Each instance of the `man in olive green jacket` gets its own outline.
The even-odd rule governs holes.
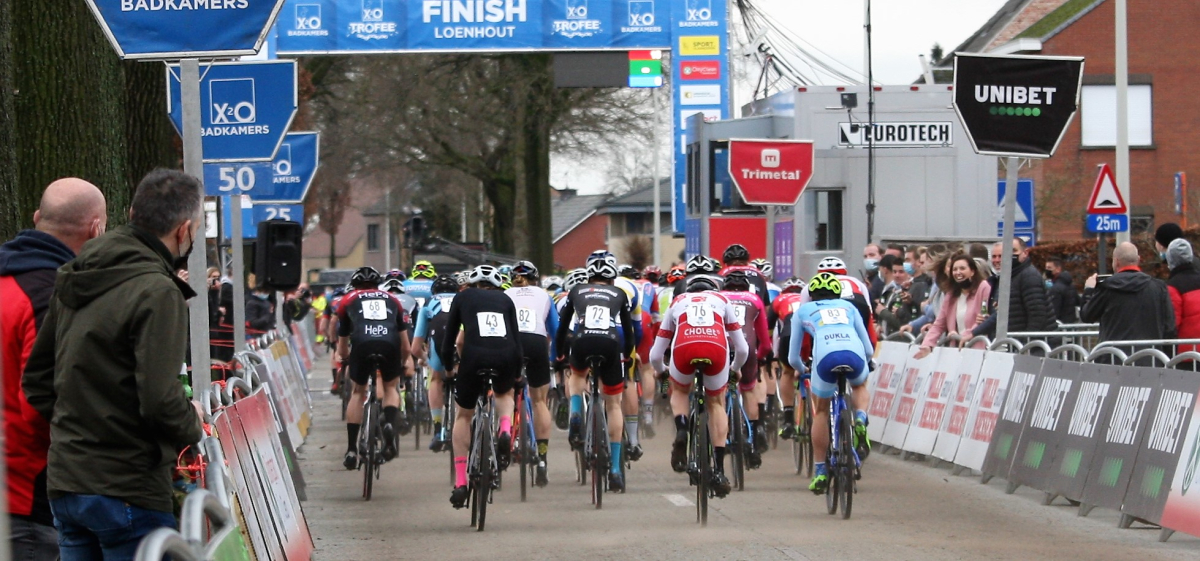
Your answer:
[[[130,223],[86,244],[76,259],[60,269],[50,307],[26,367],[22,385],[30,405],[51,423],[51,435],[47,471],[47,486],[63,559],[132,559],[141,538],[158,527],[173,526],[171,478],[178,448],[200,441],[202,431],[197,411],[185,396],[178,375],[187,350],[188,314],[186,299],[196,294],[173,274],[196,242],[201,188],[196,179],[175,171],[154,170],[139,184],[130,209]]]

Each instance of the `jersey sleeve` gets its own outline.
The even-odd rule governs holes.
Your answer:
[[[338,327],[338,337],[349,337],[353,332],[353,325],[349,313],[350,305],[357,301],[357,295],[353,294],[345,296],[339,304],[337,309]]]
[[[740,331],[742,327],[740,323],[737,320],[736,310],[734,309],[736,305],[726,299],[724,303],[724,308],[721,313],[725,320],[725,327],[727,332]]]
[[[676,328],[676,316],[673,306],[663,314],[663,317],[658,329],[657,337],[668,340],[672,339]]]
[[[551,357],[557,357],[557,347],[556,343],[559,324],[559,316],[555,307],[555,303],[552,297],[547,294],[547,298],[549,301],[546,317],[546,332],[549,336],[551,340]]]
[[[424,338],[428,336],[431,309],[435,304],[435,302],[431,302],[426,306],[419,309],[416,314],[416,324],[414,332],[414,337],[419,337]]]
[[[869,334],[864,321],[857,309],[850,305],[848,308],[855,318],[853,322],[859,338],[864,347],[864,357],[869,359],[874,355],[873,342]]]

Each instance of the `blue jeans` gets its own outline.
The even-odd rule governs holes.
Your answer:
[[[60,498],[52,498],[50,502],[59,534],[58,540],[62,561],[105,561],[132,560],[142,538],[157,528],[166,527],[177,528],[176,519],[172,513],[145,509],[131,505],[119,499],[105,496],[70,494]]]

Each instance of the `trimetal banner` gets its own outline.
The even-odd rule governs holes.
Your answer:
[[[871,420],[868,426],[868,435],[871,440],[881,442],[896,402],[896,396],[900,383],[902,373],[911,353],[909,345],[897,342],[885,341],[881,343],[876,359],[879,365],[875,372],[869,375],[869,392],[871,399],[868,414]]]
[[[924,389],[920,393],[916,408],[903,447],[907,451],[924,455],[932,454],[936,441],[945,421],[947,408],[954,386],[954,374],[960,360],[960,352],[952,349],[940,353]]]
[[[579,50],[650,48],[666,49],[671,47],[672,0],[287,0],[279,19],[278,51],[281,55],[362,52]]]
[[[909,358],[904,366],[901,382],[896,391],[896,402],[886,427],[881,442],[886,445],[898,448],[902,447],[909,431],[911,423],[915,415],[918,402],[928,379],[941,354],[945,352],[954,352],[944,348],[935,348],[931,354],[921,359]]]

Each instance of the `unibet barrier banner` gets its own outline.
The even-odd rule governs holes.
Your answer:
[[[975,470],[981,470],[990,445],[1013,370],[1014,356],[1006,353],[988,352],[981,369],[972,407],[967,423],[967,428],[954,459],[955,464]]]
[[[957,368],[952,371],[952,379],[953,383],[948,402],[948,409],[945,415],[945,419],[933,450],[933,455],[941,460],[953,462],[961,441],[968,427],[968,421],[978,386],[977,382],[985,357],[985,351],[974,349],[963,349],[958,352],[959,358]]]
[[[1130,484],[1125,492],[1122,509],[1123,513],[1156,523],[1160,520],[1167,500],[1170,483],[1173,479],[1183,445],[1184,433],[1191,419],[1200,381],[1194,372],[1171,370],[1162,370],[1160,380],[1161,391],[1151,405],[1152,412],[1148,417],[1150,422],[1145,428],[1137,458],[1131,474]]]
[[[285,55],[332,53],[428,51],[492,51],[570,50],[653,48],[666,49],[671,47],[672,0],[287,0],[279,18],[278,54]],[[695,14],[712,13],[714,0],[686,0]]]
[[[925,387],[920,396],[910,427],[903,446],[903,450],[927,456],[932,453],[944,420],[947,407],[954,384],[953,375],[960,361],[960,350],[946,347],[941,352]]]
[[[886,341],[880,343],[880,348],[876,359],[879,365],[875,372],[870,374],[868,384],[870,386],[871,400],[868,410],[870,421],[868,428],[868,436],[872,441],[881,442],[895,403],[895,398],[904,366],[912,351],[909,345],[896,342]]]
[[[1160,523],[1165,528],[1200,536],[1200,416],[1193,414],[1188,424],[1186,433],[1181,444],[1182,453],[1175,467],[1169,494],[1163,512]],[[1200,403],[1193,402],[1193,412]]]
[[[1019,443],[1022,430],[1040,379],[1039,375],[1044,364],[1041,358],[1022,355],[1014,357],[1013,370],[1003,407],[1000,412],[981,472],[987,475],[1008,479],[1015,451]]]
[[[1160,373],[1156,370],[1134,367],[1121,367],[1115,405],[1101,432],[1095,456],[1087,472],[1087,478],[1081,500],[1084,504],[1120,510],[1129,483],[1143,433],[1149,421],[1149,409],[1159,398],[1161,391],[1159,384]]]
[[[1118,393],[1120,366],[1085,363],[1079,365],[1079,381],[1065,421],[1065,433],[1060,425],[1059,452],[1050,460],[1044,485],[1038,489],[1076,501],[1081,499],[1089,468],[1092,464],[1099,440],[1104,433],[1104,422],[1111,417]]]
[[[1033,487],[1037,489],[1046,489],[1051,473],[1051,469],[1058,456],[1069,418],[1069,411],[1073,410],[1078,395],[1080,363],[1045,359],[1041,373],[1040,381],[1034,394],[1032,408],[1025,417],[1020,438],[1008,478],[1010,482]]]
[[[901,380],[901,384],[897,391],[896,404],[887,425],[881,442],[886,445],[901,448],[906,437],[916,410],[917,403],[928,379],[938,359],[943,352],[955,352],[951,349],[935,348],[929,355],[921,359],[911,358],[906,362]]]

